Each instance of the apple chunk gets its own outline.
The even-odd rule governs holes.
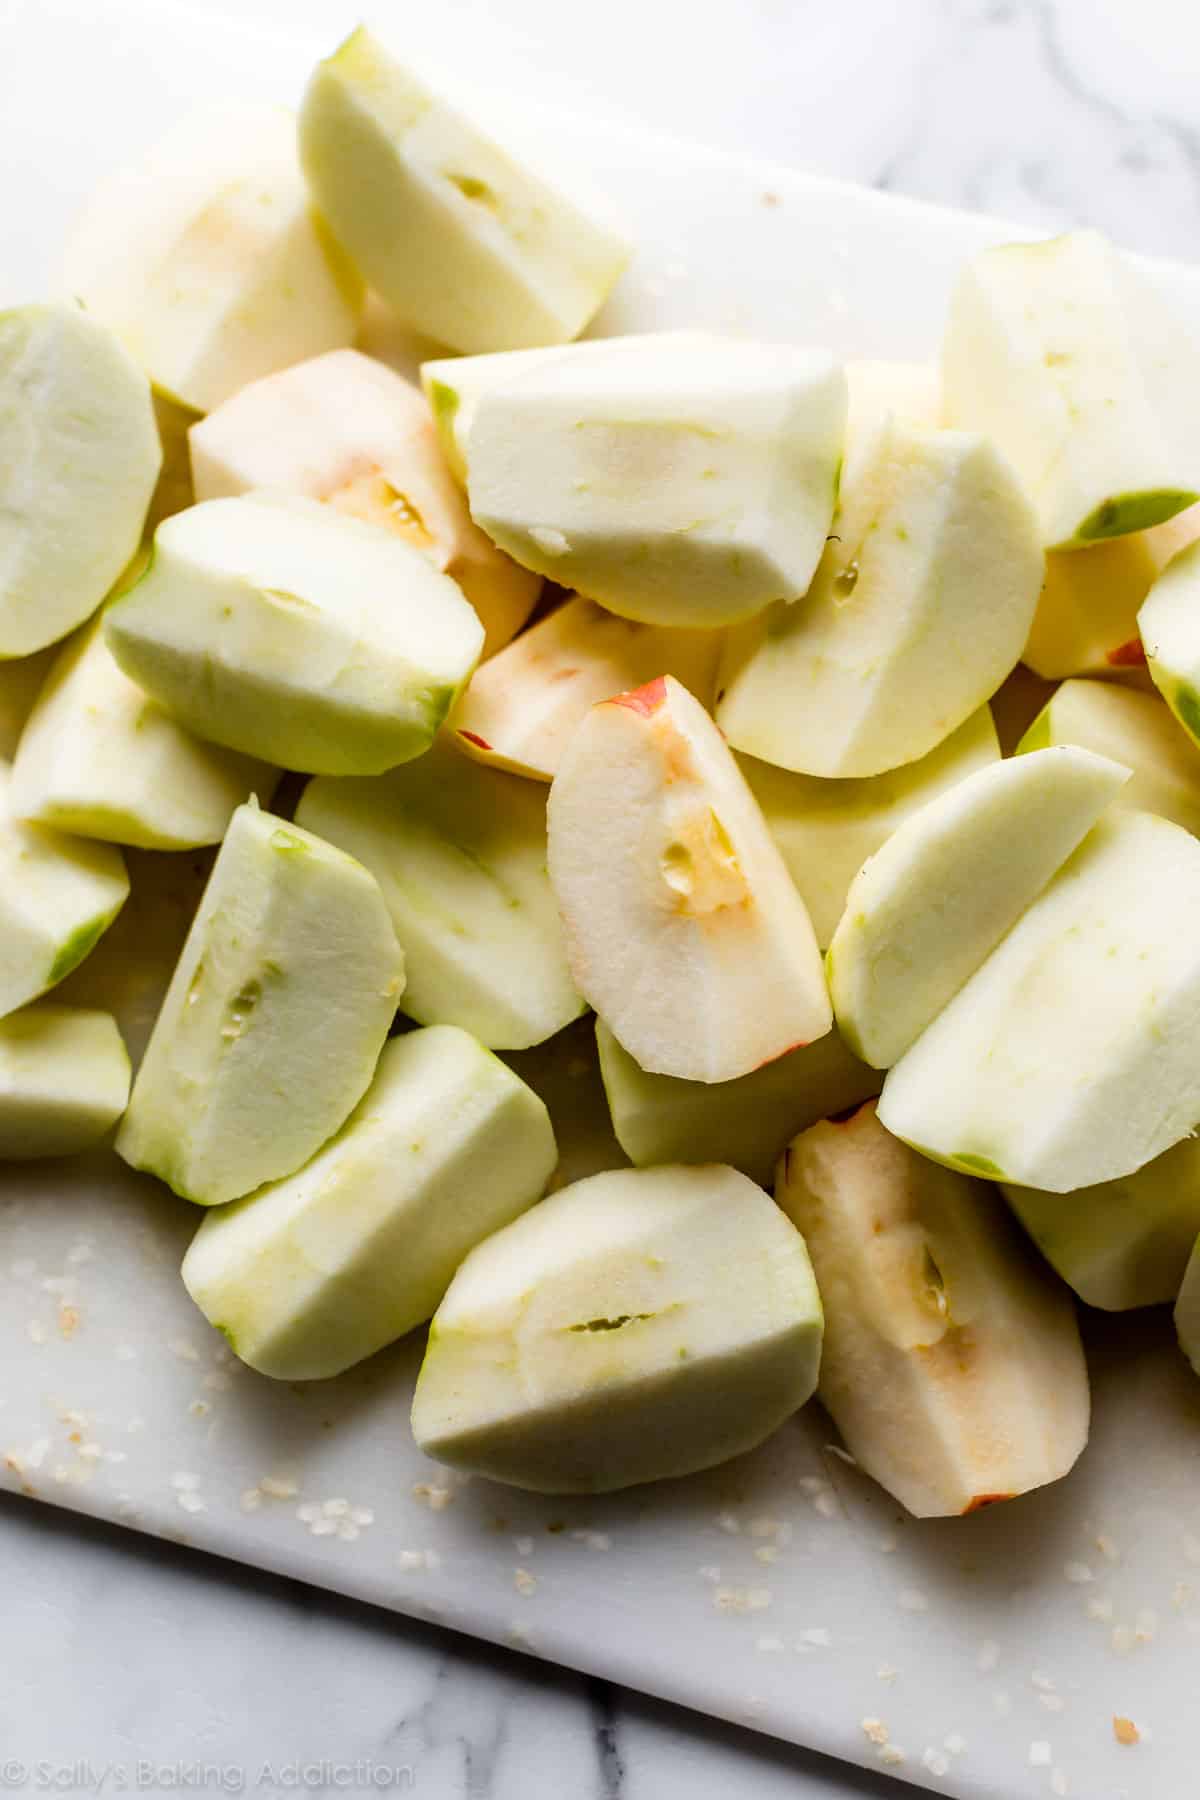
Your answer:
[[[711,703],[722,634],[657,627],[622,619],[581,596],[572,597],[475,672],[450,721],[460,748],[472,757],[528,777],[549,781],[554,777],[569,739],[592,705],[641,686],[660,675],[673,674],[706,708]]]
[[[469,1253],[435,1315],[411,1410],[413,1433],[422,1451],[443,1462],[542,1493],[599,1493],[709,1467],[755,1446],[808,1400],[815,1386],[821,1341],[821,1305],[803,1240],[760,1188],[730,1168],[669,1166],[598,1174],[560,1191]]]
[[[556,1164],[556,1141],[544,1104],[520,1079],[464,1032],[442,1025],[399,1037],[385,1046],[369,1089],[342,1129],[300,1171],[206,1215],[183,1261],[183,1283],[205,1316],[224,1333],[240,1359],[263,1374],[288,1381],[330,1377],[371,1355],[432,1315],[466,1253],[538,1201]]]
[[[705,1083],[731,1080],[829,1031],[833,1017],[809,917],[737,765],[703,706],[669,675],[592,709],[570,742],[551,788],[549,808],[549,872],[566,930],[568,953],[576,985],[641,1067],[652,1072]]]
[[[827,966],[835,1015],[850,1047],[876,1068],[890,1068],[938,1015],[1037,897],[1130,778],[1127,768],[1084,749],[1064,745],[1000,762],[967,778],[907,820],[865,864],[850,887],[845,912],[829,947]]]
[[[866,443],[850,444],[838,513],[811,588],[802,606],[776,606],[730,632],[718,680],[717,721],[734,748],[792,771],[826,777],[866,777],[924,757],[986,701],[1016,663],[1026,640],[1042,580],[1043,562],[1032,513],[1010,470],[985,440],[973,434],[933,430],[888,414]]]
[[[28,306],[0,314],[0,658],[24,657],[63,637],[96,610],[137,548],[161,464],[161,452],[148,382],[112,334],[76,306]]]
[[[1200,451],[1196,443],[1193,394],[1200,383],[1200,358],[1188,326],[1175,318],[1150,283],[1095,232],[1076,231],[1045,242],[1013,244],[985,250],[965,268],[952,301],[942,355],[943,397],[946,423],[986,433],[1013,463],[1037,506],[1042,542],[1049,548],[1068,548],[1158,525],[1200,498]]]
[[[417,389],[387,366],[351,349],[335,350],[253,383],[193,426],[189,435],[195,497],[199,502],[260,489],[299,494],[395,532],[457,582],[485,625],[487,655],[503,647],[524,624],[537,599],[542,581],[501,553],[471,520],[463,494],[444,464],[429,406]]]
[[[596,1037],[600,1067],[616,1140],[635,1165],[720,1162],[731,1165],[763,1186],[769,1186],[777,1158],[791,1137],[819,1119],[838,1113],[878,1093],[883,1078],[851,1053],[836,1030],[737,1079],[719,1084],[689,1081],[643,1071],[600,1019],[596,1021]]]
[[[297,159],[295,117],[283,107],[242,106],[206,112],[188,119],[139,160],[102,186],[79,222],[66,250],[63,286],[118,335],[161,393],[201,413],[213,408],[250,381],[353,340],[363,309],[363,285],[309,202]]]
[[[0,763],[0,1018],[62,981],[87,956],[118,914],[130,890],[121,851],[110,845],[88,842],[52,829],[24,823],[13,813],[10,769]]]
[[[440,343],[463,352],[496,351],[564,342],[578,335],[606,298],[628,259],[629,249],[619,236],[501,148],[398,61],[370,32],[361,26],[328,58],[317,65],[303,98],[299,130],[300,156],[316,203],[370,284],[407,324]]]
[[[12,771],[11,799],[15,813],[28,821],[111,842],[160,850],[177,850],[220,842],[235,808],[253,793],[269,802],[279,773],[265,764],[194,738],[122,673],[105,644],[102,619],[96,619],[59,652],[25,727]]]
[[[1115,810],[1101,820],[1011,931],[889,1073],[879,1103],[879,1117],[891,1132],[936,1161],[1014,1184],[1061,1193],[1127,1176],[1186,1136],[1200,1119],[1200,949],[1188,924],[1200,906],[1200,843],[1177,826],[1150,814]]]
[[[923,1160],[883,1130],[870,1102],[846,1121],[819,1123],[795,1139],[780,1164],[776,1200],[807,1240],[825,1306],[826,1331],[818,1393],[861,1468],[918,1517],[961,1515],[1059,1479],[1071,1469],[1088,1440],[1090,1405],[1086,1365],[1071,1298],[1027,1250],[994,1188]]]
[[[1200,754],[1179,727],[1159,696],[1137,692],[1105,682],[1073,678],[1060,684],[1017,744],[1018,754],[1064,744],[1077,745],[1125,765],[1133,772],[1115,804],[1155,813],[1200,836]]]
[[[234,814],[154,1026],[117,1141],[117,1151],[132,1166],[157,1175],[183,1197],[204,1205],[221,1204],[296,1171],[342,1124],[366,1091],[404,987],[404,962],[377,883],[361,865],[328,843],[250,804]]]
[[[425,752],[479,656],[484,630],[456,584],[432,566],[423,553],[382,528],[341,516],[314,501],[249,495],[206,502],[163,522],[155,534],[155,555],[145,576],[107,611],[106,643],[124,673],[202,738],[294,770],[334,774],[374,774]]]
[[[561,926],[546,870],[547,843],[545,789],[472,763],[442,740],[423,758],[374,780],[314,780],[306,789],[295,815],[300,823],[359,859],[378,879],[409,968],[404,1011],[424,1024],[457,1024],[496,1049],[522,1049],[551,1036],[586,1009],[571,980]]]
[[[793,600],[806,591],[830,528],[843,443],[847,391],[842,371],[826,351],[688,333],[621,339],[541,360],[482,394],[475,405],[469,437],[468,493],[473,516],[495,542],[523,565],[592,597],[622,617],[665,625],[714,628],[748,616],[775,600]]]
[[[130,1079],[130,1061],[115,1020],[108,1014],[42,1002],[0,1019],[0,1158],[21,1159],[72,1155],[93,1147],[103,1140],[126,1108]]]
[[[1196,614],[1200,601],[1200,543],[1189,546],[1171,560],[1150,591],[1140,611],[1138,621],[1152,679],[1192,741],[1200,745],[1200,623]]]
[[[1004,1191],[1015,1214],[1050,1264],[1087,1304],[1112,1311],[1174,1301],[1200,1228],[1200,1139],[1186,1138],[1127,1177],[1062,1194],[1009,1186]]]
[[[820,946],[827,949],[843,912],[851,882],[867,858],[876,852],[902,823],[929,802],[971,774],[999,761],[1001,752],[990,708],[983,706],[925,757],[874,777],[834,780],[794,773],[744,755],[737,759],[809,912]]]

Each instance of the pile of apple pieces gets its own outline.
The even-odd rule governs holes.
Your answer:
[[[915,1514],[959,1514],[1063,1476],[1086,1444],[1090,1398],[1073,1294],[1106,1309],[1175,1301],[1183,1348],[1200,1364],[1200,957],[1187,928],[1200,896],[1200,523],[1200,443],[1185,413],[1196,352],[1139,277],[1091,233],[983,253],[954,294],[940,369],[838,361],[824,351],[685,332],[574,343],[621,273],[623,241],[496,146],[360,30],[312,76],[298,119],[255,109],[190,126],[97,198],[70,245],[65,303],[0,317],[0,729],[4,734],[0,972],[0,1155],[65,1155],[102,1143],[207,1211],[183,1263],[188,1292],[249,1366],[283,1380],[328,1378],[432,1319],[412,1414],[417,1443],[443,1461],[537,1490],[594,1492],[702,1468],[754,1446],[818,1391],[857,1461]],[[560,1150],[545,1102],[499,1055],[548,1043],[590,1009],[614,1133],[630,1164],[552,1191]],[[459,354],[425,362],[421,390],[358,349],[367,283],[396,318]],[[297,803],[265,811],[282,772],[308,777]],[[1006,728],[1024,705],[1017,755],[1002,756],[989,700]],[[199,895],[193,853],[220,845]]]

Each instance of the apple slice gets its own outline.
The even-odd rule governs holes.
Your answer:
[[[422,759],[378,779],[318,780],[308,784],[297,809],[298,822],[358,858],[377,878],[409,965],[404,1011],[423,1024],[458,1024],[494,1049],[521,1049],[550,1037],[586,1009],[570,977],[562,931],[546,869],[546,790],[470,762],[442,740]]]
[[[1078,550],[1050,553],[1046,560],[1046,578],[1022,661],[1047,680],[1095,673],[1112,678],[1145,676],[1145,653],[1138,627],[1138,611],[1145,597],[1170,558],[1200,535],[1200,507],[1193,507],[1162,525]]]
[[[26,724],[12,771],[10,802],[15,813],[27,821],[119,844],[174,851],[220,842],[235,808],[253,793],[269,803],[279,772],[265,764],[194,738],[120,671],[105,643],[102,618],[97,618],[60,651]]]
[[[163,522],[156,533],[154,559],[144,578],[106,612],[106,641],[121,670],[201,738],[295,770],[334,774],[377,774],[426,750],[478,658],[484,630],[456,584],[433,567],[424,554],[392,533],[301,499],[249,495],[206,502]]]
[[[284,107],[238,106],[195,115],[102,187],[77,225],[65,257],[63,287],[116,332],[161,393],[201,413],[215,407],[246,384],[280,368],[353,341],[362,312],[363,285],[311,207],[298,164],[295,119]]]
[[[971,774],[1000,760],[1000,748],[990,709],[984,705],[924,758],[874,777],[834,780],[797,774],[744,755],[737,759],[809,912],[820,947],[827,948],[843,912],[851,882],[864,862],[915,812]]]
[[[470,430],[468,489],[472,514],[489,536],[520,563],[591,597],[625,618],[666,625],[713,628],[754,613],[774,600],[794,600],[807,589],[830,527],[843,442],[847,390],[841,369],[826,351],[685,333],[613,340],[588,352],[543,359],[483,393],[475,403]]]
[[[1076,231],[1045,242],[1007,245],[982,251],[964,270],[952,300],[942,355],[945,422],[987,434],[1014,465],[1037,506],[1042,542],[1049,548],[1068,548],[1158,525],[1200,498],[1200,449],[1196,446],[1194,393],[1200,384],[1200,359],[1188,328],[1172,314],[1150,282],[1094,231]]]
[[[341,1125],[366,1092],[404,987],[404,961],[375,879],[350,856],[250,803],[235,811],[157,1018],[117,1141],[117,1152],[132,1166],[159,1176],[177,1193],[202,1205],[219,1205],[296,1171]]]
[[[0,1018],[61,982],[85,958],[111,924],[128,895],[129,883],[120,851],[111,845],[92,843],[38,826],[24,824],[12,811],[10,768],[0,763]]]
[[[594,1176],[560,1191],[469,1253],[435,1315],[413,1402],[412,1428],[420,1449],[442,1462],[542,1493],[600,1493],[712,1466],[757,1445],[809,1398],[816,1382],[822,1332],[821,1305],[803,1240],[763,1192],[738,1172],[719,1166],[618,1170]]]
[[[870,1102],[846,1121],[819,1123],[795,1139],[780,1165],[775,1199],[807,1240],[825,1305],[826,1331],[818,1391],[851,1454],[867,1473],[917,1517],[956,1516],[1058,1480],[1071,1469],[1088,1440],[1090,1404],[1086,1365],[1071,1297],[1030,1255],[993,1188],[922,1160],[883,1129]]]
[[[986,440],[972,433],[930,430],[893,415],[886,416],[866,444],[851,444],[839,508],[820,566],[803,606],[775,606],[730,633],[719,676],[717,719],[732,746],[788,770],[831,778],[871,776],[925,756],[982,705],[1016,664],[1028,635],[1042,581],[1043,561],[1032,513],[1011,471]]]
[[[850,887],[845,911],[828,951],[827,968],[836,1019],[849,1047],[872,1066],[885,1070],[899,1061],[1029,907],[1129,780],[1128,768],[1075,746],[1061,746],[1002,761],[971,775],[903,823],[876,854],[869,858]]]
[[[670,675],[593,708],[570,741],[552,785],[549,806],[549,872],[566,930],[568,956],[577,987],[640,1065],[652,1073],[711,1083],[731,1080],[829,1032],[833,1017],[809,917],[737,765],[703,707]]]
[[[1200,543],[1195,543],[1174,557],[1151,589],[1137,618],[1145,648],[1150,675],[1188,736],[1200,744],[1200,623],[1195,616],[1200,599]]]
[[[61,638],[96,610],[137,548],[162,459],[148,382],[112,334],[74,305],[37,305],[0,313],[0,520],[4,521],[0,570],[0,658],[26,657]]]
[[[523,776],[552,781],[569,739],[592,706],[669,672],[707,708],[712,698],[722,634],[646,625],[620,618],[587,599],[575,595],[475,672],[450,722],[460,748],[474,758]]]
[[[99,1145],[119,1119],[127,1104],[130,1080],[130,1060],[114,1019],[109,1014],[46,1003],[20,1010],[0,1020],[0,1159],[25,1159],[74,1155]]]
[[[436,567],[454,579],[481,618],[487,633],[485,653],[490,655],[507,643],[525,622],[537,599],[542,581],[497,550],[470,518],[464,497],[444,464],[427,402],[413,386],[388,367],[350,348],[331,352],[253,383],[191,428],[190,441],[195,498],[201,501],[265,489],[299,494],[388,529],[423,552]]]
[[[1189,1261],[1174,1311],[1174,1320],[1181,1349],[1187,1357],[1196,1373],[1200,1375],[1200,1238]]]
[[[1019,742],[1018,753],[1038,751],[1050,745],[1075,744],[1126,766],[1133,772],[1115,804],[1159,814],[1200,837],[1200,758],[1158,695],[1137,692],[1105,682],[1072,678],[1060,684]]]
[[[1190,1133],[1200,1117],[1200,948],[1188,923],[1200,907],[1200,843],[1176,825],[1147,813],[1115,810],[1099,823],[1021,919],[886,1077],[878,1114],[889,1130],[927,1156],[971,1173],[1060,1193],[1128,1176]]]
[[[878,1093],[883,1078],[851,1053],[836,1030],[737,1079],[719,1084],[683,1080],[644,1071],[599,1018],[595,1028],[600,1067],[616,1140],[635,1165],[726,1163],[768,1188],[778,1156],[792,1137],[819,1119],[838,1113]]]
[[[1110,1311],[1174,1302],[1200,1228],[1200,1140],[1188,1137],[1127,1177],[1061,1194],[1010,1185],[1003,1190],[1018,1219],[1050,1264],[1087,1304]]]
[[[183,1259],[182,1280],[192,1298],[244,1362],[264,1375],[291,1381],[331,1378],[399,1338],[432,1315],[463,1258],[477,1244],[538,1201],[557,1161],[554,1133],[544,1104],[530,1088],[465,1032],[441,1025],[398,1037],[384,1047],[371,1086],[340,1131],[294,1174],[207,1214]]]
[[[448,347],[467,352],[497,351],[565,342],[577,336],[604,301],[631,254],[624,240],[514,158],[425,85],[362,26],[313,72],[300,109],[300,156],[316,203],[372,287],[410,326]]]

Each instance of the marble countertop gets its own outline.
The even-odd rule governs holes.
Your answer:
[[[767,1800],[894,1795],[895,1785],[620,1691],[301,1587],[5,1497],[0,1503],[7,1655],[0,1693],[0,1792],[414,1793],[443,1800]],[[1200,132],[1193,105],[1200,65],[1200,17],[1171,0],[842,0],[607,0],[603,9],[573,9],[548,0],[489,0],[444,0],[403,22],[415,46],[518,91],[551,85],[585,109],[930,199],[1001,212],[1040,226],[1092,223],[1134,248],[1200,258]],[[362,10],[341,0],[244,0],[238,11],[284,26],[301,22],[336,37]]]

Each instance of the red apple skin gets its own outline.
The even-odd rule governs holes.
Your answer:
[[[1140,637],[1135,637],[1116,647],[1107,653],[1106,660],[1109,665],[1117,668],[1145,666],[1146,662],[1145,649]]]
[[[615,697],[605,704],[625,707],[647,717],[651,716],[661,708],[666,699],[666,677],[660,676],[636,689]]]

